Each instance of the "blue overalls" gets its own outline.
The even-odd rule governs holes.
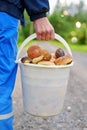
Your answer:
[[[17,51],[17,44],[18,28],[18,19],[15,18],[3,12],[0,12],[0,130],[13,130],[13,118],[12,101],[12,94],[14,87],[15,80],[17,69],[17,64],[15,64],[16,57]]]

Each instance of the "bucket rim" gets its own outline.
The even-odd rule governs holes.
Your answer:
[[[32,67],[41,68],[67,68],[73,66],[74,62],[73,61],[69,64],[65,65],[42,65],[38,64],[26,63],[22,63],[20,60],[20,59],[16,62],[20,65],[28,66]]]

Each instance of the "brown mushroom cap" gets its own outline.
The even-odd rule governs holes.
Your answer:
[[[26,56],[24,57],[22,57],[21,60],[22,63],[28,63],[32,62],[30,58]]]
[[[27,51],[28,57],[30,57],[32,59],[38,57],[42,55],[42,49],[37,45],[33,45],[29,47]]]
[[[51,58],[51,54],[48,50],[44,49],[42,49],[42,53],[44,57],[43,59],[47,61],[49,61]]]
[[[56,64],[54,65],[63,65],[70,64],[71,63],[73,59],[71,55],[69,54],[67,54],[63,56],[56,59],[55,59],[54,63]]]
[[[65,55],[65,53],[62,48],[58,48],[55,52],[56,59],[57,58],[58,58]]]

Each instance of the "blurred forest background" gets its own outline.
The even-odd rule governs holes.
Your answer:
[[[55,30],[55,32],[62,36],[69,44],[71,46],[72,50],[80,51],[85,52],[87,52],[87,8],[82,0],[81,2],[80,0],[79,4],[76,4],[72,3],[69,5],[68,5],[65,0],[64,3],[61,3],[60,0],[57,0],[57,3],[52,14],[48,13],[47,16],[49,20],[52,24]],[[29,17],[26,12],[25,10],[25,16],[26,26],[24,27],[20,25],[19,26],[19,40],[18,44],[20,47],[20,45],[26,37],[27,37],[31,34],[34,33],[33,23],[30,21]]]

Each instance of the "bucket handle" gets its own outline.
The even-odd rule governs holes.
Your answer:
[[[27,38],[26,38],[20,47],[17,55],[16,61],[17,63],[18,59],[19,55],[26,44],[32,40],[36,38],[36,33],[35,33],[31,35]],[[61,42],[65,47],[70,55],[72,56],[72,53],[70,48],[67,42],[59,35],[55,33],[55,39]]]

